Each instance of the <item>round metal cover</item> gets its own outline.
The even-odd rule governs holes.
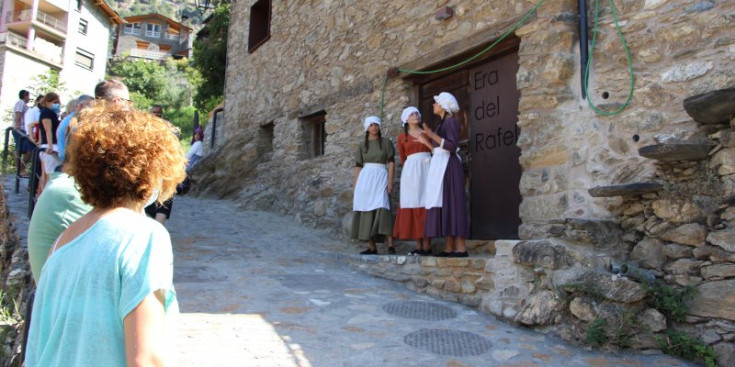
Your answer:
[[[486,339],[479,335],[463,331],[440,329],[421,329],[417,331],[409,334],[404,337],[404,342],[408,345],[415,348],[424,350],[439,355],[448,355],[460,357],[480,355],[488,351],[491,347],[491,343]]]
[[[383,310],[388,313],[399,317],[431,321],[435,321],[453,318],[457,316],[456,312],[449,307],[439,304],[429,302],[413,301],[398,301],[383,305]]]

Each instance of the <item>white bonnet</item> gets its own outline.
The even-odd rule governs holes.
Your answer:
[[[451,94],[447,92],[441,92],[438,96],[434,96],[434,100],[446,111],[451,113],[455,113],[459,111],[459,106],[457,101],[455,97]]]
[[[379,117],[375,116],[368,116],[364,121],[364,130],[367,131],[369,126],[374,123],[379,125],[380,127],[381,122]]]
[[[403,110],[401,117],[402,123],[405,126],[407,123],[408,118],[413,112],[419,113],[419,118],[421,115],[417,108],[413,106],[409,106]]]

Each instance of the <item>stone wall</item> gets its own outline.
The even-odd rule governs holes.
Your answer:
[[[352,172],[352,152],[362,136],[361,120],[367,115],[378,114],[383,79],[390,66],[409,66],[415,69],[425,68],[495,40],[536,3],[527,1],[466,1],[455,6],[455,16],[444,21],[434,20],[431,6],[416,7],[411,1],[377,1],[371,2],[306,1],[273,3],[270,39],[250,54],[247,49],[250,9],[255,1],[241,1],[233,4],[229,43],[225,109],[228,121],[207,168],[196,173],[201,193],[236,198],[246,206],[289,214],[308,225],[339,229],[340,219],[350,211]],[[658,135],[689,135],[695,126],[679,103],[689,95],[735,85],[735,72],[732,67],[735,32],[731,16],[734,3],[726,1],[621,0],[614,3],[632,56],[636,88],[630,105],[621,114],[611,117],[597,116],[581,97],[576,0],[548,0],[515,34],[520,40],[517,84],[520,92],[519,119],[522,174],[521,239],[545,237],[553,222],[570,217],[603,219],[612,217],[605,204],[590,197],[586,190],[591,187],[653,177],[655,167],[635,153],[637,148],[655,141]],[[629,83],[625,53],[617,35],[608,3],[602,1],[600,22],[589,82],[591,99],[603,109],[619,107],[627,98]],[[384,135],[395,138],[400,130],[399,111],[415,97],[411,80],[396,78],[386,83]],[[304,125],[301,118],[320,111],[326,112],[325,156],[309,159],[305,153]],[[272,138],[263,133],[263,125],[274,123]]]
[[[1,307],[11,315],[12,320],[0,320],[0,366],[4,367],[15,366],[20,366],[19,357],[22,339],[18,336],[22,333],[24,322],[16,310],[24,314],[28,299],[32,291],[33,285],[26,247],[21,243],[9,218],[4,195],[0,195],[0,291],[3,295]],[[4,192],[1,186],[0,192]]]

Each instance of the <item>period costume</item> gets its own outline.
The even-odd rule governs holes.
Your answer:
[[[367,149],[364,143],[360,143],[355,154],[355,163],[357,167],[361,167],[355,186],[353,202],[353,218],[351,238],[366,241],[371,239],[380,240],[385,236],[391,236],[393,232],[393,220],[390,208],[390,202],[387,191],[388,179],[387,163],[394,161],[395,152],[391,142],[387,137],[380,140],[369,140]],[[365,120],[365,132],[372,123],[379,123],[379,118],[372,116]]]
[[[431,157],[430,149],[412,136],[404,132],[399,135],[397,143],[399,155],[403,165],[400,182],[400,204],[397,213],[392,237],[403,240],[407,240],[423,238],[426,214],[424,195]],[[419,111],[414,107],[409,107],[403,110],[402,118],[403,124],[407,124],[408,115]]]
[[[463,167],[458,155],[459,126],[457,120],[450,114],[460,110],[456,100],[451,94],[444,92],[434,98],[448,114],[436,128],[434,132],[442,138],[440,145],[433,141],[434,148],[428,175],[425,194],[426,221],[425,228],[425,237],[443,237],[450,236],[467,238],[469,234],[468,220],[466,210],[465,179]]]

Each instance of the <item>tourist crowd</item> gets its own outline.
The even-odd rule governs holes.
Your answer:
[[[28,250],[32,273],[37,285],[31,315],[26,315],[28,334],[25,351],[25,366],[123,366],[142,365],[159,366],[171,364],[170,346],[173,341],[171,319],[178,311],[173,282],[173,256],[169,234],[163,225],[170,214],[173,196],[186,177],[187,159],[180,146],[178,129],[162,118],[162,106],[156,105],[148,112],[139,111],[132,107],[127,87],[117,80],[106,80],[96,85],[94,97],[83,95],[70,102],[62,113],[60,96],[53,92],[37,97],[32,108],[26,107],[31,97],[27,91],[21,91],[13,112],[13,134],[21,164],[21,175],[26,173],[32,153],[38,152],[42,168],[36,204],[29,224]],[[201,157],[201,143],[187,155],[193,162]],[[202,141],[203,134],[200,128],[194,133],[196,142]],[[145,212],[158,221],[146,217]]]

